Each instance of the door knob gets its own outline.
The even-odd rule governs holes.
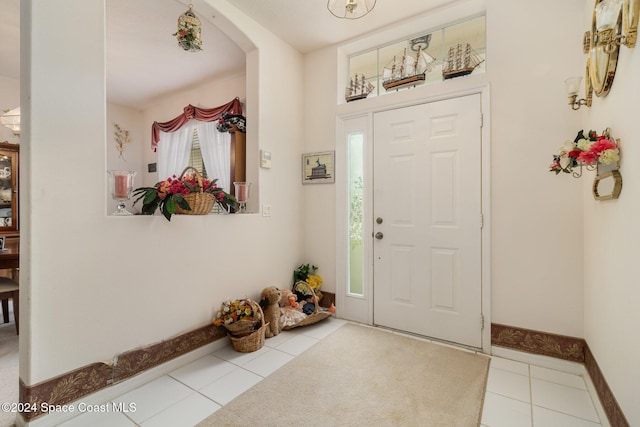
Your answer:
[[[381,232],[377,232],[375,235],[375,237],[376,239],[381,240],[383,237],[383,233]]]

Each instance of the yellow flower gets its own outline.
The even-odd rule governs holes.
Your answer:
[[[314,291],[320,289],[320,288],[322,284],[322,280],[321,276],[317,275],[308,275],[306,280],[309,285]]]

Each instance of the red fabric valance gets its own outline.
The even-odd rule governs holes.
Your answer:
[[[190,105],[186,106],[183,113],[172,120],[162,123],[154,122],[152,126],[152,141],[151,146],[153,151],[156,151],[158,142],[160,138],[160,132],[175,132],[188,122],[193,119],[200,121],[209,122],[216,121],[226,112],[233,115],[242,115],[242,107],[238,97],[230,102],[221,106],[213,108],[201,108]]]

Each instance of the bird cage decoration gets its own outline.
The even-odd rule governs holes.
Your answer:
[[[180,47],[186,51],[195,52],[202,50],[201,27],[201,21],[197,18],[192,10],[193,5],[190,3],[188,11],[178,17],[178,31],[173,34],[177,39]]]

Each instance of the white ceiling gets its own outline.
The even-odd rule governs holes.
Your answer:
[[[158,96],[192,86],[214,77],[244,71],[245,53],[216,27],[212,10],[201,0],[106,0],[107,20],[107,95],[109,102],[142,109]],[[332,16],[326,8],[326,0],[229,0],[232,4],[302,53],[306,53],[368,33],[375,29],[390,26],[394,23],[456,1],[452,0],[378,0],[374,10],[369,15],[357,20],[341,20]],[[14,79],[20,79],[19,50],[19,0],[2,0],[2,12],[0,18],[0,75]],[[194,11],[202,22],[203,51],[195,53],[182,51],[172,35],[176,30],[178,16],[187,10],[189,2],[194,4]]]
[[[327,8],[327,0],[229,0],[232,4],[302,53],[306,53],[368,33],[375,29],[389,26],[408,18],[417,16],[446,4],[455,3],[457,0],[377,0],[374,9],[367,15],[359,19],[339,19],[330,14]]]

